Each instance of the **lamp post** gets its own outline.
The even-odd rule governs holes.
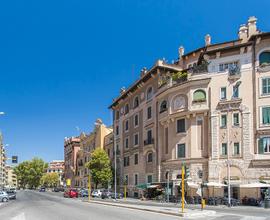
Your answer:
[[[229,106],[227,113],[227,123],[226,121],[227,129],[227,171],[228,187],[228,206],[231,207],[231,194],[230,177],[230,138],[228,121],[230,109],[230,108]]]

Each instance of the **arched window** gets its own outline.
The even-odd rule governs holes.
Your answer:
[[[128,114],[129,112],[129,105],[127,103],[125,106],[125,114]]]
[[[270,65],[270,51],[266,51],[268,52],[262,52],[259,57],[259,64],[262,65]]]
[[[137,108],[139,105],[139,99],[137,95],[134,99],[133,108]]]
[[[165,112],[167,109],[167,101],[165,100],[163,101],[162,102],[160,106],[160,113]]]
[[[147,100],[150,100],[152,98],[153,94],[153,88],[151,87],[149,87],[147,91]]]
[[[150,163],[153,161],[153,153],[151,152],[150,151],[147,155],[147,162]]]
[[[200,90],[196,90],[193,94],[193,101],[196,102],[202,102],[206,101],[206,94],[204,90],[198,89]]]

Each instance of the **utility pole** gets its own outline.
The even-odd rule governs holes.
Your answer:
[[[88,202],[90,202],[91,194],[91,175],[90,177],[91,173],[90,175],[90,170],[89,168],[88,182]]]
[[[181,192],[182,190],[181,205],[182,209],[182,213],[184,213],[184,208],[185,194],[185,188],[184,190],[185,184],[185,167],[183,163],[182,165],[182,180],[181,185],[182,183],[182,188]]]
[[[112,109],[112,113],[113,129],[113,139],[114,155],[114,170],[115,168],[114,177],[114,185],[115,201],[117,198],[117,194],[116,196],[117,192],[117,156],[116,141],[116,137],[114,125],[114,112]]]
[[[227,129],[227,170],[228,186],[228,206],[231,207],[231,194],[230,177],[230,138],[228,121],[230,109],[230,108],[229,106],[227,113],[227,123],[226,121]]]

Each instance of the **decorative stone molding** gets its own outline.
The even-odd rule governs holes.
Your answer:
[[[211,134],[212,150],[212,159],[218,159],[219,157],[219,119],[217,114],[211,114],[210,120],[211,122]]]

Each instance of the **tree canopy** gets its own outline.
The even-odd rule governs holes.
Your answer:
[[[42,160],[43,159],[37,158],[33,158],[32,160],[28,161],[24,161],[14,168],[14,171],[17,176],[18,183],[20,187],[25,188],[27,187],[32,188],[37,188],[40,184],[41,177],[43,176],[44,172],[48,166],[49,165]]]
[[[59,175],[56,173],[47,173],[43,174],[43,175],[40,181],[40,184],[47,187],[54,187],[58,185],[59,185]]]
[[[96,187],[100,184],[103,186],[107,186],[112,180],[112,171],[111,167],[110,160],[107,154],[103,149],[99,148],[98,148],[92,152],[91,155],[90,161],[86,164],[86,167],[90,169],[91,177],[93,182],[95,183]]]

